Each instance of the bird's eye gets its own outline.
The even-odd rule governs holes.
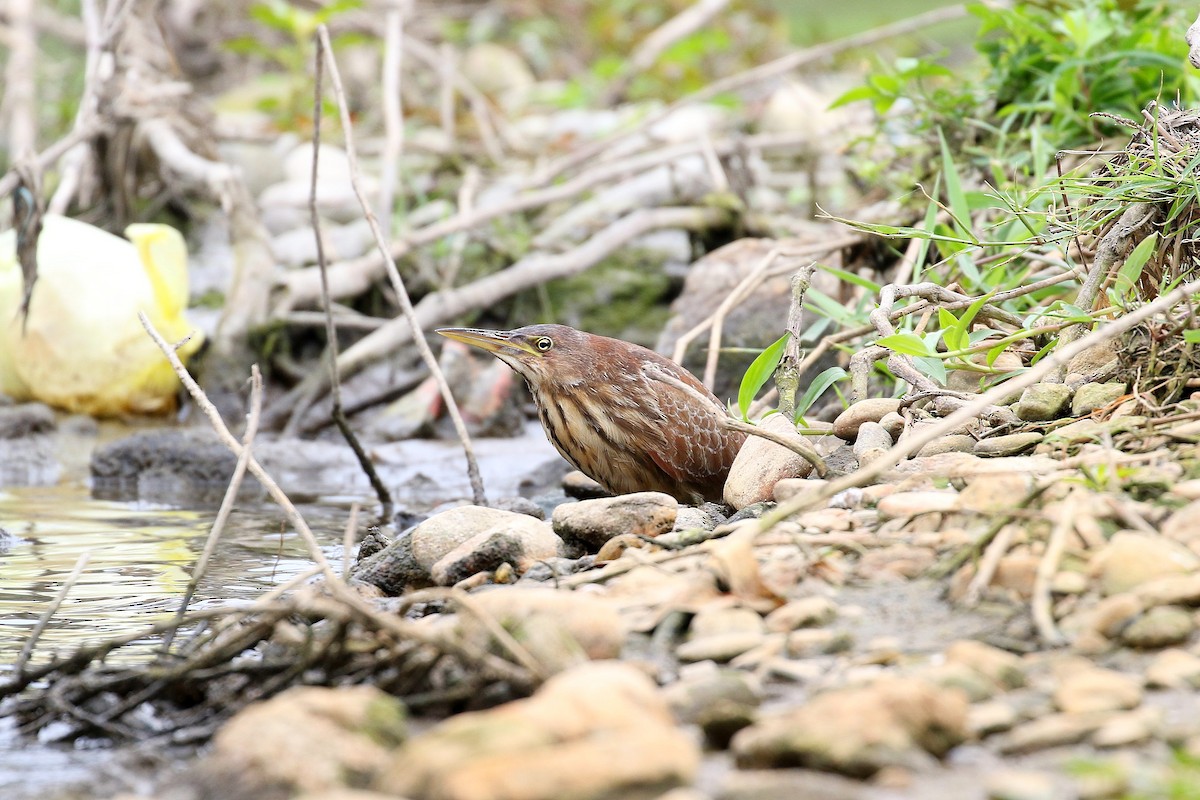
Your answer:
[[[548,337],[541,337],[536,340],[535,347],[542,352],[548,352],[553,346],[553,341]]]

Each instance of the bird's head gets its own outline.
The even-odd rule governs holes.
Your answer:
[[[443,328],[436,331],[442,336],[474,346],[491,353],[527,380],[535,389],[546,382],[568,382],[586,377],[597,354],[590,352],[589,335],[563,325],[538,324],[507,331],[461,328]]]

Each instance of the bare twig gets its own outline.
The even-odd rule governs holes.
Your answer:
[[[990,586],[1001,560],[1012,544],[1014,533],[1014,525],[1004,525],[998,531],[986,548],[980,561],[975,574],[969,583],[964,596],[963,604],[969,608],[977,605],[984,591]]]
[[[800,352],[802,331],[801,326],[805,294],[809,288],[816,263],[812,262],[796,271],[791,280],[792,299],[789,308],[787,323],[788,340],[776,371],[775,382],[779,392],[779,410],[787,419],[794,419],[796,400],[799,388],[801,357]]]
[[[1033,621],[1043,642],[1051,646],[1059,646],[1065,643],[1065,639],[1057,627],[1053,617],[1051,591],[1053,579],[1065,548],[1067,535],[1074,527],[1074,518],[1077,512],[1076,495],[1072,492],[1062,501],[1059,513],[1036,572],[1031,607]]]
[[[196,590],[206,571],[208,563],[219,542],[225,526],[232,511],[251,456],[253,441],[257,433],[262,405],[262,377],[256,365],[252,365],[251,377],[250,409],[242,439],[242,451],[238,457],[234,470],[202,551],[193,569],[192,574],[176,615],[177,624],[181,624]],[[163,654],[169,653],[178,625],[165,633],[160,649]]]
[[[390,254],[386,240],[369,202],[362,190],[351,121],[335,57],[330,45],[327,28],[320,26],[316,33],[318,44],[318,58],[324,57],[338,104],[341,117],[351,182],[380,251],[384,255],[387,274],[422,359],[434,378],[463,447],[475,503],[486,506],[487,501],[478,464],[467,430],[447,382],[428,343],[425,339],[413,305],[395,263]]]
[[[63,582],[54,598],[39,617],[23,646],[14,665],[14,674],[13,683],[20,684],[25,680],[28,663],[42,634],[50,620],[57,611],[82,573],[91,557],[91,551],[87,550],[80,554],[71,572]]]
[[[323,91],[323,60],[320,45],[318,45],[315,64],[312,160],[309,200],[310,219],[313,229],[319,269],[321,270],[327,344],[326,351],[329,357],[330,379],[332,402],[331,417],[354,454],[380,502],[380,524],[392,520],[393,502],[390,493],[348,421],[341,402],[341,385],[338,367],[339,346],[337,332],[333,322],[332,302],[329,297],[323,237],[317,202],[317,194]],[[299,421],[300,417],[296,416],[294,420]]]

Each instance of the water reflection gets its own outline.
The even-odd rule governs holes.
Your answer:
[[[45,661],[51,654],[140,629],[169,615],[176,609],[215,513],[92,500],[81,486],[45,488],[12,489],[0,494],[0,527],[9,533],[8,551],[0,551],[0,671],[12,664],[37,620],[59,590],[82,552],[90,552],[90,561],[40,638],[34,661]],[[233,515],[196,596],[201,599],[250,598],[311,566],[307,551],[277,508],[242,509]],[[346,513],[335,509],[308,509],[304,512],[335,564],[341,563],[340,529]],[[120,650],[113,658],[144,658],[151,643]]]

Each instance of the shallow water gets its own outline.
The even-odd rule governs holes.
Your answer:
[[[89,554],[87,565],[39,639],[34,661],[44,661],[55,649],[60,651],[142,628],[170,615],[178,605],[212,524],[213,512],[92,500],[83,486],[42,487],[0,491],[0,527],[16,538],[0,556],[0,665],[12,664],[39,617],[68,578],[81,554]],[[234,513],[197,592],[198,600],[250,598],[312,566],[306,549],[280,511],[265,507]],[[305,515],[335,564],[341,561],[340,530],[346,511],[308,508]],[[131,647],[119,651],[118,658],[144,657],[145,648]]]
[[[88,453],[97,443],[131,432],[104,427],[81,436],[68,428],[55,436],[55,486],[0,488],[0,567],[0,680],[6,678],[41,614],[49,607],[83,552],[90,556],[87,565],[38,640],[31,663],[45,662],[53,654],[140,630],[175,613],[215,517],[216,507],[198,509],[93,499],[87,480]],[[104,741],[81,741],[65,746],[18,737],[12,721],[0,718],[0,798],[7,800],[102,797],[150,779],[149,764],[130,770],[126,762],[139,760],[134,748],[108,749]],[[313,566],[306,547],[278,507],[271,503],[239,503],[229,521],[191,606],[249,600]],[[359,517],[360,536],[375,514],[366,481],[350,459],[313,460],[301,454],[275,474],[292,497],[320,498],[299,508],[334,569],[340,569],[343,559],[342,539],[351,501],[367,501]],[[417,510],[470,494],[460,445],[446,441],[413,441],[377,446],[371,451],[398,504]],[[475,442],[485,484],[491,499],[517,493],[523,477],[558,459],[539,430],[532,426],[522,438]],[[147,657],[158,642],[147,638],[108,656],[110,662]]]

